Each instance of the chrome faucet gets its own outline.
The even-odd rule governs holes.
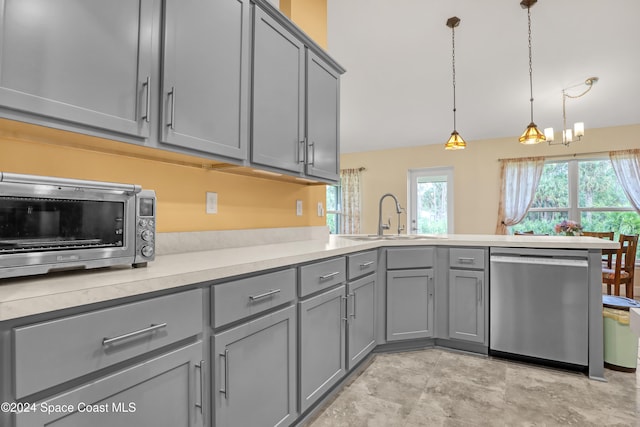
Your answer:
[[[404,229],[400,224],[400,214],[405,210],[401,206],[396,196],[390,193],[386,193],[380,198],[379,205],[378,230],[378,235],[383,235],[383,231],[390,228],[390,224],[391,220],[389,219],[387,224],[382,223],[382,205],[383,201],[386,197],[390,197],[394,199],[396,205],[396,209],[398,216],[398,235]]]

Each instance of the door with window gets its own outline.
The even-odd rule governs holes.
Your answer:
[[[448,167],[409,170],[408,178],[409,200],[410,209],[408,213],[409,234],[438,234],[453,233],[453,167]]]

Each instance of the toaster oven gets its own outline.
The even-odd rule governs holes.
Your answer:
[[[145,266],[155,257],[155,230],[156,200],[154,191],[143,189],[138,185],[48,177],[0,172],[0,278],[23,276],[69,269],[85,269],[127,264],[137,267]]]

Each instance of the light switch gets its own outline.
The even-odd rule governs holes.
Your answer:
[[[302,200],[296,200],[296,215],[298,216],[302,216],[303,209]]]
[[[217,210],[218,196],[216,192],[206,192],[206,213],[209,214],[216,214]]]
[[[317,207],[317,216],[319,217],[323,217],[324,215],[324,209],[323,204],[322,202],[318,202]]]

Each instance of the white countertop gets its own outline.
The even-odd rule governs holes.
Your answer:
[[[357,251],[389,246],[427,245],[552,248],[575,249],[601,249],[618,247],[618,243],[590,237],[470,235],[443,235],[431,239],[358,241],[339,236],[331,236],[326,238],[257,245],[174,254],[160,255],[145,268],[134,269],[128,266],[82,271],[64,272],[13,279],[0,279],[0,321],[104,301],[200,283],[345,254]]]

